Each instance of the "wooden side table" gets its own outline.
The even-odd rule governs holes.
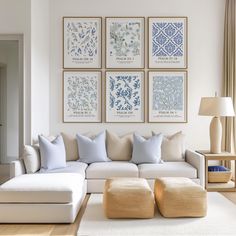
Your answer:
[[[219,154],[213,154],[208,151],[204,151],[200,150],[202,151],[196,151],[199,153],[203,155],[205,159],[205,187],[207,191],[236,191],[236,154],[234,154],[227,152],[223,152]],[[208,178],[208,161],[210,161],[211,160],[223,161],[222,160],[228,161],[232,160],[235,162],[234,181],[234,186],[229,188],[230,187],[221,187],[223,188],[215,187],[209,187]]]

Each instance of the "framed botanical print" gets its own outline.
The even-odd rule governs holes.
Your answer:
[[[187,122],[187,71],[149,71],[148,89],[149,93],[149,107],[148,112],[149,122],[163,122],[183,123]]]
[[[63,118],[64,122],[101,122],[101,71],[63,71],[63,95],[64,113]]]
[[[148,42],[149,46],[148,55],[148,62],[149,68],[156,68],[163,69],[170,68],[168,69],[181,68],[187,68],[187,17],[148,17]]]
[[[145,64],[145,56],[144,51],[145,45],[144,41],[145,35],[145,17],[128,18],[130,17],[106,17],[106,68],[144,68]]]
[[[101,17],[63,17],[63,68],[66,69],[89,68],[101,68],[102,64],[101,37],[102,25],[102,21]]]
[[[106,74],[106,122],[144,122],[144,96],[145,76],[143,71],[107,71]]]

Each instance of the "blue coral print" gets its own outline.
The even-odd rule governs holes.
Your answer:
[[[73,21],[75,22],[69,22],[66,24],[67,46],[67,54],[71,56],[74,60],[81,58],[91,58],[97,56],[98,52],[98,34],[97,30],[98,26],[97,22],[90,21],[86,22]]]
[[[182,76],[154,76],[153,79],[153,92],[152,90],[153,98],[152,109],[158,111],[171,111],[175,110],[182,111],[183,109],[183,86],[184,80]]]
[[[152,55],[156,57],[163,56],[171,56],[182,57],[183,55],[183,23],[179,22],[171,23],[157,22],[152,24]]]
[[[141,106],[141,81],[139,76],[137,75],[110,75],[109,78],[109,91],[110,89],[109,101],[110,109],[113,109],[117,111],[131,111],[140,110]]]
[[[97,76],[83,75],[71,75],[67,80],[67,88],[66,86],[67,92],[67,104],[68,110],[67,112],[78,116],[91,115],[97,114],[96,113],[98,109],[98,103],[97,99],[98,95],[98,80]]]
[[[112,22],[110,28],[110,42],[111,48],[110,53],[109,51],[110,56],[122,56],[126,57],[131,56],[139,56],[141,52],[141,36],[140,34],[141,26],[139,22]]]

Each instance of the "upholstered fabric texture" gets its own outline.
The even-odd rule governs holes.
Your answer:
[[[105,179],[115,177],[137,177],[139,176],[138,169],[137,165],[133,163],[122,161],[111,161],[113,162],[98,163],[94,163],[90,164],[86,170],[86,178],[89,179]]]
[[[48,173],[42,174],[32,174],[22,175],[18,177],[14,178],[3,184],[0,188],[1,193],[0,196],[0,202],[31,203],[69,203],[74,201],[77,195],[81,194],[81,187],[84,183],[84,179],[82,175],[75,173],[56,173],[52,174]]]
[[[163,136],[163,138],[161,146],[161,152],[162,160],[165,161],[184,161],[185,151],[185,136],[181,131],[169,136]],[[154,135],[156,135],[155,131],[151,133]]]
[[[133,136],[132,134],[128,134],[121,137],[120,138],[117,134],[107,131],[106,132],[106,141],[107,153],[109,158],[114,161],[128,161],[131,159],[132,155],[132,148]]]
[[[155,182],[154,193],[155,191],[155,198],[159,209],[161,213],[164,217],[204,217],[207,213],[207,193],[205,189],[199,185],[187,178],[182,178],[165,177],[161,178],[157,178]]]
[[[78,160],[80,161],[88,164],[96,162],[103,162],[110,161],[110,160],[107,156],[105,141],[106,139],[106,134],[104,130],[103,132],[102,132],[92,139],[88,137],[78,134],[76,135],[80,159]]]
[[[37,172],[40,168],[41,165],[40,161],[41,162],[40,158],[39,147],[35,145],[31,146],[32,145],[25,145],[23,154],[23,158],[25,166],[25,167],[27,174],[29,174]]]
[[[145,163],[161,163],[161,145],[163,137],[163,135],[161,133],[153,136],[148,139],[143,138],[143,137],[136,133],[134,133],[133,138],[133,150],[131,162],[138,164]]]
[[[41,159],[41,168],[48,169],[53,169],[66,167],[66,155],[65,148],[62,136],[60,135],[58,136],[51,142],[46,138],[40,135],[38,136],[40,149]]]
[[[79,159],[78,151],[78,147],[76,137],[65,133],[61,133],[62,136],[64,141],[66,153],[66,160],[69,161],[74,161]]]
[[[154,215],[154,197],[153,193],[148,184],[146,180],[141,178],[119,178],[115,179],[110,179],[106,180],[103,199],[103,204],[105,215],[109,218],[152,218]]]

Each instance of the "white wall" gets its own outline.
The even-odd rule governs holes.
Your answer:
[[[3,163],[7,163],[11,161],[16,159],[19,155],[19,78],[18,55],[18,41],[0,41],[0,63],[5,64],[6,68],[6,74],[5,78],[0,78],[5,80],[5,87],[6,95],[3,102],[6,104],[6,114],[4,114],[6,118],[6,123],[3,124],[2,130],[5,131],[5,136],[3,142],[4,142],[4,146],[6,157],[5,155],[1,161]]]
[[[49,132],[49,62],[49,22],[49,0],[32,0],[31,3],[31,119],[32,123],[31,130],[31,134],[33,139],[37,138],[37,135],[42,133],[48,136]]]
[[[50,131],[54,134],[64,131],[73,134],[77,132],[85,132],[90,131],[97,132],[104,129],[109,129],[121,134],[136,130],[143,134],[149,134],[151,130],[159,131],[170,134],[179,130],[183,130],[187,135],[188,147],[195,149],[207,149],[209,144],[208,131],[210,118],[198,116],[198,109],[201,96],[213,96],[215,91],[220,92],[222,75],[223,41],[224,7],[225,0],[158,0],[108,0],[51,0],[50,5],[50,30],[51,34],[50,43],[50,51],[51,55],[50,66]],[[188,16],[188,45],[189,43],[188,52],[188,123],[186,124],[108,124],[104,123],[100,124],[67,124],[62,122],[62,16],[147,16]]]

